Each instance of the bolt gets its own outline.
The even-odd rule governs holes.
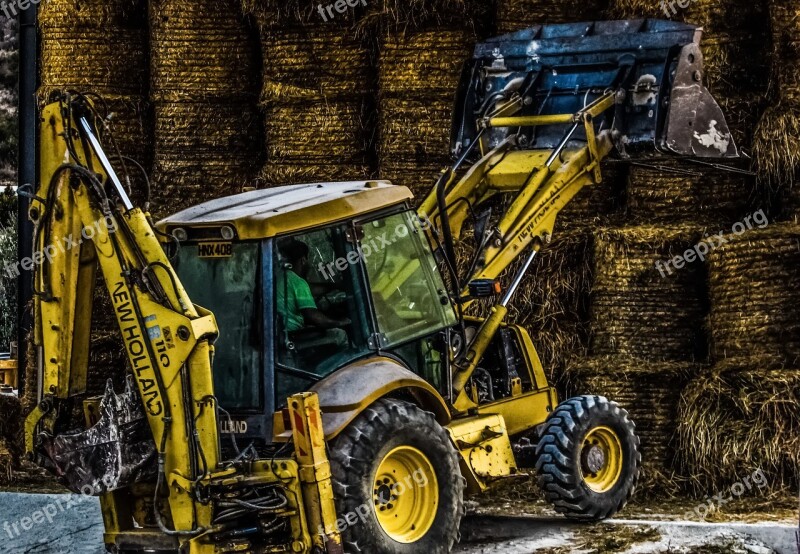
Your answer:
[[[180,340],[186,341],[191,337],[190,332],[188,328],[184,326],[180,326],[177,331],[177,335]]]

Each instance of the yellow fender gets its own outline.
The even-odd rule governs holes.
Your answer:
[[[332,440],[350,424],[357,416],[378,399],[399,391],[410,394],[418,406],[433,413],[442,426],[449,424],[451,417],[446,403],[437,390],[422,378],[390,358],[379,357],[370,359],[345,367],[319,382],[309,391],[318,394],[322,413],[323,427],[326,440]]]

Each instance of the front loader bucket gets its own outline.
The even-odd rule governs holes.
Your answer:
[[[662,157],[737,158],[739,154],[720,107],[703,84],[703,58],[699,46],[701,28],[664,20],[640,19],[538,26],[492,39],[477,46],[472,59],[465,68],[457,99],[452,136],[454,155],[458,155],[476,139],[486,117],[490,115],[516,115],[521,116],[575,114],[608,91],[616,92],[616,105],[594,121],[596,132],[612,128],[617,157],[625,159]],[[565,123],[526,128],[488,128],[482,136],[484,152],[511,136],[517,135],[517,145],[526,149],[553,149],[563,140]],[[586,133],[577,132],[567,147],[585,146]]]

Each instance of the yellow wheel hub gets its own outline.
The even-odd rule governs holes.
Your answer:
[[[389,452],[380,463],[374,478],[373,500],[378,521],[386,534],[395,541],[406,544],[415,542],[423,537],[431,527],[436,517],[439,500],[439,491],[435,471],[427,456],[417,449],[410,446],[400,446]]]
[[[618,481],[622,472],[623,458],[621,442],[617,434],[610,428],[603,426],[593,429],[585,436],[580,457],[583,480],[590,489],[598,493],[608,492]]]

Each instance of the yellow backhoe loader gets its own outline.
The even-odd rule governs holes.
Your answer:
[[[611,154],[621,159],[692,158],[702,163],[739,157],[720,109],[704,87],[699,28],[667,21],[635,20],[540,26],[478,44],[458,89],[452,137],[454,161],[416,212],[408,189],[382,181],[300,184],[243,193],[197,205],[156,224],[134,203],[101,145],[109,135],[100,104],[84,93],[60,92],[41,110],[40,182],[30,216],[36,225],[35,344],[39,375],[39,403],[26,422],[26,451],[72,490],[100,496],[109,552],[263,552],[401,554],[449,552],[458,538],[465,496],[533,473],[556,510],[572,518],[595,522],[623,508],[636,487],[641,457],[634,425],[623,408],[599,395],[558,401],[525,328],[505,321],[509,302],[539,250],[547,246],[559,211],[583,188],[601,182],[600,161]],[[104,396],[85,400],[93,292],[99,267],[123,338],[129,363],[127,383],[108,383]],[[475,253],[467,263],[457,263],[456,242],[467,239],[466,225],[474,226]],[[468,304],[479,299],[493,304],[486,320],[464,315]],[[522,262],[505,290],[498,279],[515,259]],[[507,199],[501,214],[486,216],[497,197]]]

